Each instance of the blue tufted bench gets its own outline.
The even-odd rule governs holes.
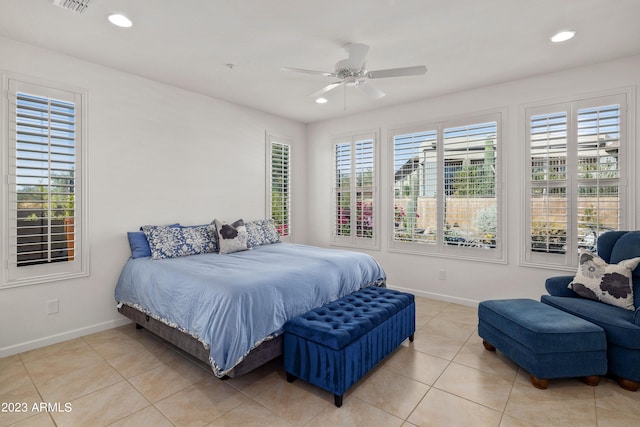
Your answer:
[[[536,388],[547,389],[549,379],[554,378],[582,377],[587,384],[594,386],[598,384],[601,375],[607,373],[606,337],[603,329],[585,320],[531,299],[486,300],[479,304],[478,311],[479,322],[478,333],[483,340],[484,347],[491,351],[499,350],[529,373],[531,382]]]
[[[367,287],[290,320],[284,325],[284,365],[288,381],[293,382],[297,377],[334,394],[334,402],[337,407],[341,407],[344,392],[354,384],[397,347],[408,337],[412,342],[415,329],[415,304],[413,295],[385,288],[375,287]]]

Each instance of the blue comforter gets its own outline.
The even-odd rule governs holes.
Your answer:
[[[280,334],[287,320],[366,286],[378,284],[386,279],[384,271],[372,257],[363,253],[284,243],[256,247],[251,250],[222,255],[215,253],[203,254],[171,259],[153,260],[149,257],[129,259],[124,267],[115,290],[116,301],[133,307],[200,340],[210,350],[210,363],[216,376],[222,377],[245,357],[249,351],[264,341]]]

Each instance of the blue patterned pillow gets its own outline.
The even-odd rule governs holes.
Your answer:
[[[214,247],[212,252],[217,252],[219,251],[217,234],[216,235],[215,229],[213,224],[204,224],[202,225],[184,226],[180,225],[181,228],[195,228],[206,227],[208,230]]]
[[[163,226],[143,226],[142,228],[149,243],[152,259],[176,258],[177,257],[214,252],[215,247],[212,237],[211,226],[203,226],[179,228],[175,228]]]
[[[273,219],[266,219],[264,220],[260,220],[250,221],[246,223],[248,238],[248,246],[252,247],[276,243],[280,243],[280,237],[275,226],[275,223]]]

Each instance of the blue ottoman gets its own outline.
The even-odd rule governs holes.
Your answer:
[[[415,304],[413,295],[385,288],[367,287],[288,321],[284,327],[284,365],[288,381],[292,383],[297,377],[334,394],[334,402],[337,407],[341,407],[344,392],[348,389],[397,347],[408,337],[412,342],[415,329]]]
[[[597,386],[601,375],[607,373],[606,340],[604,330],[598,326],[582,319],[534,300],[526,299],[506,299],[480,302],[478,309],[479,324],[478,332],[486,349],[492,351],[499,350],[529,373],[533,385],[543,389],[547,388],[549,379],[555,378],[582,377],[587,384]]]

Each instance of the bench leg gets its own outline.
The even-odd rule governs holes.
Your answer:
[[[291,383],[295,381],[296,377],[292,374],[288,373],[286,373],[286,378],[287,382]]]
[[[414,334],[411,334],[409,338],[409,341],[412,342],[414,341]]]
[[[596,386],[599,384],[600,380],[600,376],[596,375],[591,375],[593,376],[587,376],[582,378],[582,381],[586,384],[592,386]]]
[[[547,389],[549,381],[548,379],[540,379],[531,374],[530,375],[530,379],[533,386],[539,389]]]
[[[339,408],[342,406],[343,400],[343,395],[340,395],[334,394],[334,400],[335,406]]]
[[[496,348],[491,344],[485,340],[483,340],[483,346],[484,346],[486,350],[491,351],[496,351]]]

